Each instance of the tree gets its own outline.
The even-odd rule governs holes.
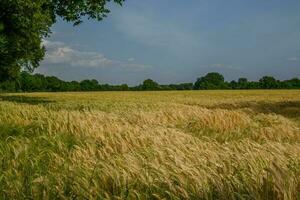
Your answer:
[[[16,92],[18,90],[17,83],[14,81],[3,81],[5,82],[1,82],[0,85],[0,93],[3,92]]]
[[[50,35],[50,28],[56,21],[56,17],[60,15],[65,21],[73,22],[75,26],[81,23],[84,16],[90,19],[102,20],[110,12],[107,8],[107,3],[111,0],[77,0],[75,1],[65,0],[1,0],[0,4],[0,81],[16,79],[17,78],[21,68],[32,71],[39,66],[39,62],[43,59],[45,52],[45,47],[41,45],[44,38]],[[121,5],[124,0],[112,0]]]
[[[179,84],[170,84],[169,87],[170,89],[175,90],[192,90],[193,88],[193,83],[183,83]]]
[[[265,76],[263,77],[259,80],[260,86],[262,89],[275,89],[279,87],[279,83],[274,77],[270,76]]]
[[[291,78],[293,79],[287,80],[281,83],[281,88],[286,88],[295,89],[299,89],[300,87],[300,79],[296,78]]]
[[[230,88],[233,89],[239,89],[238,84],[235,80],[233,80],[228,84],[230,84]]]
[[[238,81],[239,84],[243,84],[248,82],[247,78],[239,78]]]
[[[45,84],[46,79],[45,78],[43,75],[39,74],[32,75],[27,72],[22,72],[20,78],[20,83],[22,92],[23,91],[43,91],[46,89]]]
[[[247,89],[248,87],[248,82],[247,78],[239,78],[238,81],[238,88],[241,89]]]
[[[158,90],[160,89],[159,84],[154,81],[150,79],[146,79],[148,80],[145,80],[141,86],[142,91],[143,90],[147,90],[149,91],[154,90]]]
[[[62,82],[61,80],[54,76],[49,76],[51,77],[46,77],[47,86],[46,87],[48,91],[54,91],[52,92],[60,91]]]
[[[98,90],[99,86],[99,84],[97,80],[93,79],[94,80],[84,80],[80,82],[80,84],[81,90],[86,91],[94,91]]]
[[[226,87],[224,80],[224,76],[216,72],[212,72],[210,73],[209,73],[205,76],[197,79],[197,80],[194,85],[194,89],[198,90],[201,89],[225,89]]]
[[[70,84],[71,91],[80,91],[80,83],[76,81],[71,81]]]
[[[129,90],[129,86],[126,84],[122,84],[120,87],[122,91],[128,91]]]

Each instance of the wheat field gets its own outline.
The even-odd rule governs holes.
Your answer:
[[[0,94],[0,199],[300,199],[300,90],[275,90],[273,91],[201,91],[147,92],[115,92]]]

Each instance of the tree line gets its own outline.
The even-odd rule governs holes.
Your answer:
[[[257,81],[248,81],[247,78],[240,78],[236,81],[234,80],[230,82],[225,81],[224,76],[221,74],[214,72],[209,73],[206,75],[197,79],[195,83],[186,83],[162,85],[150,79],[145,80],[141,85],[130,87],[126,84],[118,85],[100,84],[96,79],[77,81],[64,81],[54,76],[47,76],[40,74],[33,74],[23,71],[16,80],[9,80],[0,83],[0,91],[5,92],[54,92],[77,91],[147,91],[170,90],[205,90],[228,89],[300,89],[300,79],[294,78],[282,81],[278,80],[271,76],[265,76]]]

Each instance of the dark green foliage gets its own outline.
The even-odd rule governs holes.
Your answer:
[[[237,82],[235,81],[234,80],[229,83],[229,87],[232,89],[257,89],[260,87],[256,87],[255,84],[257,82],[248,82],[247,78],[239,78]]]
[[[194,89],[198,90],[201,89],[225,89],[227,88],[225,83],[223,75],[220,74],[215,72],[210,72],[212,73],[209,73],[205,76],[197,79],[197,80],[194,86]]]
[[[74,23],[74,25],[80,24],[82,21],[82,17],[86,16],[90,19],[95,19],[100,21],[101,20],[106,17],[109,12],[110,12],[107,8],[107,2],[113,1],[121,6],[124,0],[79,0],[75,1],[65,0],[52,0],[51,6],[53,6],[51,8],[55,13],[56,14],[60,16],[67,21],[75,22]]]
[[[13,92],[18,91],[17,83],[14,81],[6,81],[1,83],[0,84],[0,92],[2,91],[6,92],[4,91],[8,91]]]
[[[259,80],[260,86],[262,88],[271,89],[275,89],[280,87],[280,82],[275,79],[274,77],[269,76],[265,76]]]
[[[22,67],[32,71],[39,66],[39,62],[43,59],[45,53],[45,49],[42,45],[42,39],[46,37],[50,34],[50,27],[55,23],[57,15],[61,17],[65,20],[73,22],[76,25],[81,23],[84,16],[90,19],[102,20],[109,12],[107,8],[107,3],[111,0],[78,0],[74,1],[66,0],[0,0],[0,81],[13,80],[17,78]],[[125,0],[114,0],[116,3],[120,4]]]
[[[294,79],[287,80],[281,83],[281,87],[284,88],[298,89],[300,85],[300,79],[296,78],[292,78]]]
[[[221,74],[213,72],[214,73],[209,73],[205,76],[204,77],[198,78],[194,85],[194,89],[196,90],[203,89],[201,90],[210,89],[300,89],[300,80],[297,78],[289,79],[291,80],[280,81],[271,76],[265,76],[261,78],[258,82],[256,81],[248,81],[247,78],[239,78],[238,81],[224,82],[224,78]]]
[[[44,6],[48,4],[49,0],[40,0],[36,1],[28,0],[1,0],[0,3],[0,56],[0,80],[8,80],[16,78],[21,67],[25,67],[30,70],[36,68],[44,55],[44,48],[41,44],[42,40],[50,31],[50,27],[54,22],[53,12],[51,13],[49,9],[44,9]]]
[[[62,81],[56,77],[54,76],[50,76],[52,77],[46,77],[46,89],[50,91],[60,91],[62,85]]]
[[[248,89],[248,82],[247,78],[239,78],[238,81],[239,89]]]
[[[193,83],[182,83],[180,84],[170,84],[169,87],[171,90],[192,90],[193,88]]]
[[[98,81],[93,79],[94,80],[84,80],[80,82],[80,88],[85,91],[97,91],[99,89],[99,85]]]
[[[20,81],[21,83],[21,89],[24,91],[42,91],[46,89],[46,80],[44,76],[39,74],[33,75],[33,76],[30,74],[26,72],[22,72]]]
[[[141,86],[140,86],[142,90],[146,90],[150,91],[153,90],[151,91],[155,90],[159,90],[160,88],[159,84],[152,80],[150,79],[146,79],[148,80],[145,80]]]
[[[126,84],[122,84],[120,87],[121,91],[128,91],[130,89],[128,85]]]
[[[22,72],[17,78],[16,80],[7,81],[0,83],[0,92],[34,92],[45,91],[49,92],[80,91],[147,91],[170,90],[215,89],[300,89],[300,79],[296,78],[283,81],[276,80],[275,78],[268,76],[263,77],[260,81],[249,81],[245,78],[241,78],[237,81],[225,82],[223,76],[219,74],[210,73],[206,76],[198,79],[195,85],[192,83],[186,83],[165,85],[161,85],[150,79],[145,80],[142,84],[138,86],[130,87],[126,84],[118,85],[101,84],[96,80],[84,80],[80,82],[76,81],[72,81],[70,82],[61,80],[54,76],[45,76],[41,74],[31,74],[27,72]]]

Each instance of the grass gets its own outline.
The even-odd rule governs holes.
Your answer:
[[[273,91],[201,91],[179,92],[121,92],[65,93],[3,94],[0,97],[0,199],[300,199],[300,90],[275,90]]]

